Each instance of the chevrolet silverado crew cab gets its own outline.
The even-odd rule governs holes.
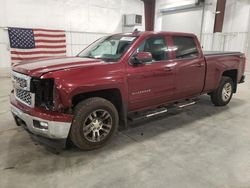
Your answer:
[[[119,126],[126,126],[128,114],[165,107],[178,102],[205,94],[209,94],[212,102],[215,106],[223,106],[228,104],[237,89],[237,84],[244,82],[245,55],[238,52],[203,52],[196,36],[192,34],[167,32],[135,32],[110,35],[102,38],[91,44],[75,57],[63,57],[21,62],[12,66],[12,79],[14,88],[10,96],[11,110],[17,125],[22,125],[33,137],[44,143],[63,148],[68,140],[72,141],[79,149],[88,150],[98,148],[104,145],[115,133]]]

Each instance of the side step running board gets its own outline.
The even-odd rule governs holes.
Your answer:
[[[160,111],[146,115],[147,118],[150,117],[164,113],[168,111],[167,109]]]
[[[129,115],[128,118],[131,121],[136,121],[148,118],[162,114],[169,112],[173,112],[181,108],[183,108],[192,105],[196,104],[196,101],[198,101],[198,99],[192,99],[194,100],[189,100],[175,104],[167,106],[168,107],[163,107],[153,110],[142,112],[134,113]]]
[[[196,103],[195,101],[191,102],[186,104],[178,105],[179,108],[181,108],[192,105]]]

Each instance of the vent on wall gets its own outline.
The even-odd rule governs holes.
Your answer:
[[[130,14],[126,15],[124,15],[124,26],[137,26],[142,25],[142,15]]]

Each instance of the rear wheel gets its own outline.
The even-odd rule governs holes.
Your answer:
[[[95,98],[90,98],[85,100],[81,102],[75,107],[74,112],[74,118],[71,129],[70,133],[70,137],[73,143],[78,147],[83,150],[88,150],[95,149],[101,147],[110,140],[110,138],[114,135],[117,130],[119,120],[118,113],[115,107],[112,103],[105,99],[97,97],[93,97]]]
[[[232,97],[234,88],[234,84],[232,79],[229,77],[225,77],[223,76],[220,83],[219,87],[214,91],[210,94],[212,103],[216,106],[222,106],[227,105],[230,101]]]

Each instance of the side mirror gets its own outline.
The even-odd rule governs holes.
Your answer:
[[[141,63],[151,62],[152,60],[152,54],[149,52],[139,52],[133,56],[132,62],[134,65],[143,64]]]

